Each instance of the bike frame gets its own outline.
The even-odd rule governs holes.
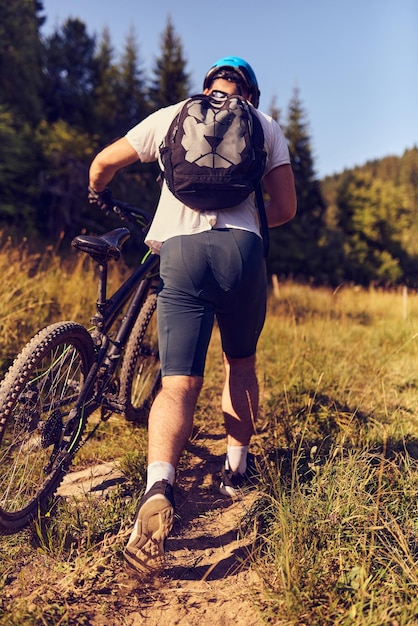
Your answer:
[[[75,418],[81,412],[85,419],[97,408],[102,407],[102,419],[108,419],[105,415],[106,409],[120,412],[121,408],[113,397],[105,396],[127,341],[140,311],[150,290],[152,284],[158,278],[159,256],[149,252],[140,264],[117,290],[108,299],[106,295],[107,283],[107,262],[99,263],[98,294],[96,305],[96,315],[91,319],[94,326],[91,332],[93,341],[98,349],[95,360],[86,378],[77,402],[73,410]],[[123,215],[125,219],[137,224],[135,218],[148,219],[149,214],[119,202],[115,203],[115,212]],[[109,338],[109,333],[121,311],[130,297],[131,299],[114,339]]]
[[[77,452],[112,413],[123,413],[126,418],[139,421],[161,380],[157,339],[152,321],[156,305],[156,295],[159,279],[159,256],[149,252],[107,298],[108,262],[120,259],[122,246],[131,234],[127,228],[120,227],[99,235],[80,234],[72,240],[72,245],[92,258],[98,268],[98,292],[90,328],[72,320],[52,323],[36,333],[16,357],[1,384],[0,433],[2,473],[0,507],[0,533],[17,531],[46,509],[48,496],[53,495]],[[106,207],[142,230],[139,240],[143,244],[145,229],[153,217],[146,212],[117,201]],[[99,419],[84,433],[89,416],[100,409]]]
[[[114,323],[120,311],[133,292],[134,294],[119,328],[116,337],[113,342],[113,346],[123,346],[126,342],[141,307],[148,292],[149,285],[158,275],[159,256],[151,253],[144,261],[132,274],[104,304],[103,313],[101,304],[98,299],[97,306],[97,315],[91,320],[94,324],[99,326],[99,331],[101,335],[107,335]]]

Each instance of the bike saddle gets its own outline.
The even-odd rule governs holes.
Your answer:
[[[121,227],[101,235],[77,235],[72,241],[72,246],[90,255],[98,263],[103,264],[112,259],[119,260],[121,252],[121,247],[130,236],[130,232],[126,227]]]

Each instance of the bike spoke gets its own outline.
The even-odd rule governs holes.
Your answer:
[[[61,344],[52,348],[36,365],[31,373],[31,377],[21,391],[13,410],[13,414],[2,437],[0,448],[0,466],[2,470],[0,477],[0,506],[9,513],[20,510],[27,503],[33,500],[44,487],[51,473],[62,457],[59,453],[62,445],[67,446],[74,436],[71,427],[68,432],[68,416],[80,389],[84,376],[82,372],[82,363],[78,350],[69,344]],[[73,428],[78,425],[76,421]]]

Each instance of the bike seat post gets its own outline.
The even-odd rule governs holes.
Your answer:
[[[103,319],[103,315],[107,302],[107,282],[108,268],[107,263],[98,263],[98,292],[96,304],[96,309],[97,313],[94,319],[96,325],[100,330],[102,325]]]

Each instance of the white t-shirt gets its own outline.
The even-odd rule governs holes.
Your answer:
[[[186,206],[176,199],[164,182],[162,186],[161,194],[156,212],[147,236],[146,243],[153,251],[158,253],[163,242],[173,236],[194,234],[215,228],[234,228],[246,230],[253,232],[260,236],[260,228],[257,210],[253,193],[243,202],[230,209],[224,209],[220,211],[199,211]],[[136,151],[141,162],[151,162],[159,159],[159,148],[167,132],[171,122],[184,103],[179,103],[160,109],[146,118],[126,133],[126,139]],[[290,163],[288,146],[280,126],[269,116],[255,109],[263,127],[264,135],[264,146],[267,156],[265,174],[278,166]]]

